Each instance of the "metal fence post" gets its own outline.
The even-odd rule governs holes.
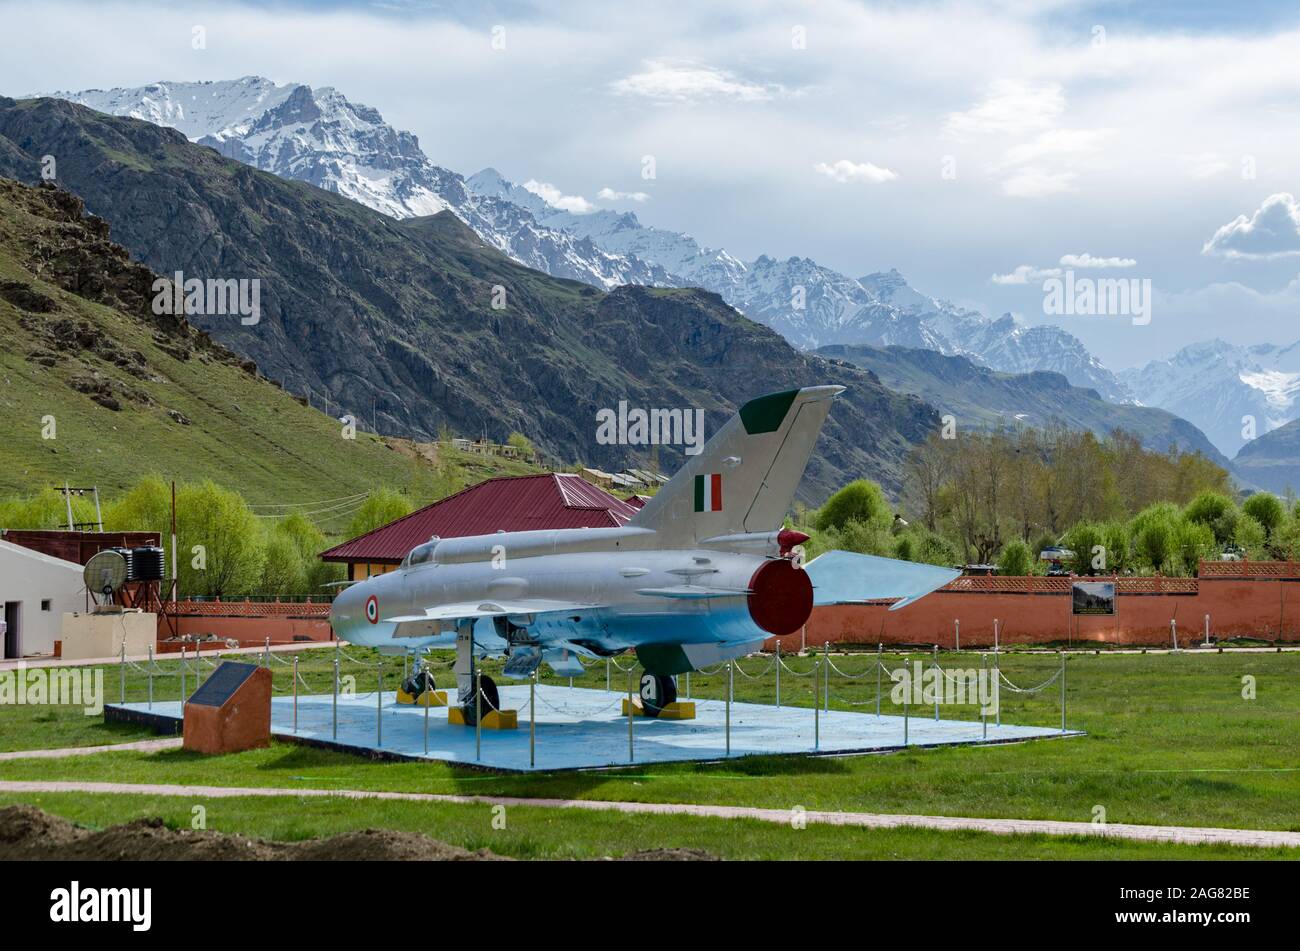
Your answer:
[[[776,679],[775,684],[776,704],[776,708],[780,710],[781,702],[781,644],[778,639],[776,646],[776,661],[775,665]]]
[[[265,663],[268,668],[271,664],[270,643],[270,636],[265,636]]]
[[[1174,651],[1179,650],[1178,646],[1176,624],[1176,619],[1171,618],[1170,626],[1172,642]]]
[[[482,719],[481,700],[482,696],[481,683],[481,670],[476,664],[474,673],[475,693],[475,720],[476,760],[481,760],[481,733]]]
[[[883,642],[878,642],[876,678],[877,693],[876,700],[876,716],[879,717],[881,712],[881,698],[882,674],[883,664],[882,660],[883,648]]]
[[[725,726],[726,738],[726,755],[730,757],[730,751],[731,747],[730,740],[731,710],[731,705],[733,696],[734,680],[734,667],[735,661],[733,659],[728,661],[728,688],[726,708]]]
[[[982,703],[980,708],[982,728],[982,738],[987,739],[987,716],[985,707]],[[981,654],[981,674],[986,681],[988,676],[987,665],[988,658],[986,653]]]
[[[298,665],[299,657],[294,655],[292,665],[293,687],[293,730],[296,735],[298,729]]]
[[[995,651],[994,658],[994,683],[996,699],[995,704],[995,725],[1000,728],[1001,723],[1000,684],[1001,680],[1000,667],[1000,656],[999,652]]]
[[[907,690],[906,688],[903,693],[904,698],[903,703],[903,725],[904,729],[903,746],[906,747],[909,741],[909,705],[910,683]],[[907,661],[904,658],[904,666]]]
[[[538,678],[538,668],[534,668],[533,676],[530,681],[529,714],[530,721],[529,730],[530,756],[530,767],[535,766],[535,690]],[[608,689],[609,665],[607,658],[607,691]]]
[[[376,696],[377,700],[376,711],[377,747],[382,747],[382,719],[381,715],[382,707],[382,659],[377,662],[377,683]]]
[[[1060,671],[1061,687],[1060,697],[1061,703],[1061,732],[1066,733],[1066,654],[1062,650]]]
[[[994,643],[995,653],[999,648],[999,619],[995,618],[993,623],[994,625]]]
[[[821,672],[819,668],[821,660],[815,661],[813,674],[814,696],[814,750],[818,750],[820,741],[819,722],[821,703],[818,693],[819,687],[819,676]]]
[[[938,660],[938,645],[936,644],[933,649],[933,666],[936,671],[936,684],[934,718],[937,723],[940,719],[940,699],[943,684],[942,679],[943,676],[941,667]]]
[[[829,641],[825,641],[824,646],[825,668],[823,674],[824,678],[823,687],[825,710],[829,713],[829,678],[830,670],[829,647]]]
[[[427,757],[429,750],[428,730],[429,726],[429,709],[431,705],[433,690],[432,677],[421,678],[421,685],[425,687],[421,695],[424,701],[423,724],[424,753]]]
[[[151,709],[153,701],[153,673],[154,669],[153,646],[151,643],[148,647],[148,708]]]
[[[179,670],[180,692],[180,700],[183,708],[186,693],[185,689],[186,685],[186,647],[182,644]]]
[[[627,687],[628,721],[628,738],[629,762],[634,762],[634,735],[633,726],[635,709],[633,702],[633,670],[635,665],[628,670]]]
[[[202,664],[201,651],[196,643],[195,658],[195,692],[202,686]]]
[[[960,651],[960,623],[959,619],[954,619],[955,633],[955,650]]]
[[[338,727],[337,711],[340,673],[340,663],[337,648],[333,663],[333,687],[332,710],[332,735],[333,739],[337,739]]]
[[[1204,617],[1204,646],[1208,647],[1211,646],[1210,635],[1210,615],[1206,614]]]
[[[125,638],[123,638],[120,654],[120,702],[124,704],[125,700],[126,672],[126,651]]]
[[[687,700],[691,699],[691,671],[688,670],[685,675],[686,679],[685,686],[686,698]]]
[[[611,692],[611,658],[606,657],[606,691]]]

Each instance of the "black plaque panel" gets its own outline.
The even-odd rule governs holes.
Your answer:
[[[188,700],[189,703],[207,706],[219,707],[226,703],[234,693],[258,668],[253,664],[223,661],[211,675]]]
[[[1116,586],[1114,582],[1074,582],[1072,586],[1072,613],[1077,616],[1112,616],[1116,614]]]

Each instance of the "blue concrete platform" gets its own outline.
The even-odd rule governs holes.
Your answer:
[[[277,738],[336,748],[364,755],[436,760],[509,771],[547,771],[624,766],[633,763],[718,760],[727,757],[725,701],[696,699],[697,718],[681,721],[635,718],[633,760],[629,760],[627,719],[620,714],[626,693],[552,685],[537,686],[535,765],[529,765],[529,687],[499,685],[502,708],[518,710],[518,729],[501,731],[483,729],[481,755],[476,757],[475,729],[447,723],[447,707],[431,707],[428,718],[428,751],[425,755],[425,708],[396,704],[394,693],[384,692],[378,732],[375,694],[352,699],[339,698],[337,739],[333,734],[331,694],[299,696],[295,733],[292,697],[275,696],[272,702],[272,732]],[[904,744],[904,717],[840,711],[820,712],[820,742],[814,749],[814,711],[810,708],[732,702],[730,756],[787,754],[852,754],[895,750]],[[907,745],[922,747],[1003,743],[1041,738],[1084,735],[1078,731],[988,723],[986,737],[979,721],[945,720],[913,716],[907,722]],[[179,732],[180,701],[156,702],[150,708],[145,702],[107,705],[106,718],[139,720]]]

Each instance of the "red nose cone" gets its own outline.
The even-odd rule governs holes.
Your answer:
[[[762,630],[777,636],[786,635],[798,630],[810,616],[813,604],[813,588],[805,571],[792,565],[789,560],[768,560],[756,571],[750,582],[751,593],[748,598],[748,606],[751,617]]]
[[[780,551],[782,555],[786,555],[795,547],[809,540],[810,536],[804,533],[795,530],[787,529],[783,529],[778,534],[777,539]]]

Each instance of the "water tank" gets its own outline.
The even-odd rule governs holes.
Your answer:
[[[132,568],[133,558],[133,549],[124,547],[114,547],[108,550],[116,552],[122,556],[126,563],[127,571],[126,580],[134,580],[133,567]]]
[[[128,580],[137,582],[160,581],[164,578],[165,570],[165,560],[163,548],[155,546],[142,546],[132,550],[129,565]]]

